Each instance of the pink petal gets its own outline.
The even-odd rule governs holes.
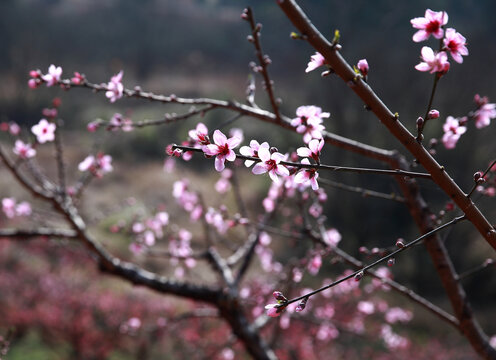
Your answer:
[[[227,142],[227,137],[218,129],[214,131],[213,137],[215,144],[220,145],[225,145]]]
[[[294,176],[294,182],[299,184],[304,183],[309,179],[308,172],[304,170],[300,171]]]
[[[276,169],[276,173],[279,175],[284,176],[289,176],[289,170],[283,165],[277,165]]]
[[[424,30],[418,30],[413,36],[413,38],[412,38],[414,42],[419,42],[427,40],[429,38],[430,34]]]
[[[280,153],[276,152],[271,155],[271,159],[276,161],[277,163],[281,161],[285,161],[286,157],[286,156]]]
[[[267,168],[266,168],[265,164],[261,163],[257,163],[252,169],[252,173],[257,175],[266,173],[267,172]]]
[[[279,184],[280,182],[280,180],[278,176],[277,175],[275,170],[271,170],[270,172],[269,170],[269,176],[272,180],[274,183]]]
[[[211,156],[217,155],[219,152],[219,147],[216,145],[214,144],[211,144],[204,146],[202,149],[205,154]]]
[[[319,188],[319,186],[317,180],[317,174],[315,174],[315,176],[310,179],[311,186],[314,191],[318,190]]]
[[[226,155],[226,159],[229,161],[234,161],[236,159],[236,155],[234,151],[233,150],[229,150],[228,154]]]
[[[310,149],[305,147],[301,147],[297,149],[297,152],[298,156],[303,157],[311,157],[312,153]]]
[[[420,71],[428,71],[432,70],[431,66],[425,62],[421,62],[415,66],[415,70],[416,69]]]
[[[218,155],[215,159],[215,169],[219,172],[221,172],[225,167],[225,160],[224,156]]]
[[[228,147],[232,149],[237,147],[242,141],[242,138],[235,136],[228,139],[227,140]]]
[[[239,150],[240,154],[244,155],[245,156],[254,156],[252,148],[247,146],[242,146]]]
[[[260,147],[258,153],[259,158],[264,162],[266,162],[270,160],[271,159],[271,155],[269,149],[265,147]]]

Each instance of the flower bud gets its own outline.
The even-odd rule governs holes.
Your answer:
[[[439,118],[440,114],[438,110],[436,110],[432,109],[434,110],[430,110],[428,114],[428,119],[435,119]]]
[[[396,247],[400,248],[400,249],[405,247],[404,240],[405,239],[399,238],[398,238],[396,242]]]
[[[475,173],[474,172],[473,178],[476,183],[483,175],[484,174],[480,171],[479,171]]]
[[[354,278],[355,281],[358,282],[363,278],[364,274],[364,273],[365,272],[361,271],[357,273]]]
[[[367,61],[366,59],[362,59],[358,61],[357,66],[357,67],[362,75],[365,77],[367,76],[369,70],[369,66]]]
[[[423,127],[424,123],[424,119],[421,117],[419,117],[416,121],[417,128],[419,129]]]
[[[392,267],[395,263],[395,259],[393,258],[389,258],[391,259],[388,259],[387,263],[388,267]]]
[[[308,302],[308,297],[306,297],[300,301],[295,309],[295,312],[300,312],[304,310],[306,306],[307,300]]]
[[[288,301],[286,297],[284,296],[282,292],[278,291],[274,291],[273,293],[273,297],[279,302],[286,302]]]

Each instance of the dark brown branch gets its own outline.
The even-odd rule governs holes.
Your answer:
[[[70,238],[72,239],[77,238],[77,234],[74,230],[68,229],[39,228],[31,230],[21,229],[7,228],[5,229],[0,229],[0,238],[7,239],[15,238],[23,240],[28,240],[31,238],[44,237],[48,237],[50,238],[55,237]]]

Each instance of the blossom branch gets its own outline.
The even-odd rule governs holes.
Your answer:
[[[370,269],[363,271],[380,280],[385,284],[389,286],[394,290],[412,300],[437,316],[444,321],[458,328],[459,326],[459,321],[453,316],[410,289],[391,279],[379,275],[375,270]],[[332,251],[339,256],[345,261],[358,269],[364,268],[364,264],[337,246],[332,247]],[[328,245],[322,240],[325,232],[324,226],[320,226],[320,238],[323,245]]]
[[[496,231],[476,206],[450,177],[446,171],[416,139],[403,125],[375,93],[370,86],[357,76],[352,68],[340,54],[338,47],[333,46],[314,26],[294,0],[279,0],[278,4],[295,27],[303,34],[307,36],[307,41],[319,52],[323,55],[326,61],[333,69],[351,88],[365,104],[388,129],[392,135],[402,143],[406,148],[431,175],[434,181],[455,203],[465,214],[469,220],[492,247],[496,250]]]
[[[414,172],[397,169],[392,170],[380,169],[360,168],[352,167],[312,164],[307,164],[285,161],[280,161],[280,164],[301,169],[312,169],[336,171],[371,174],[375,174],[401,176],[405,176],[419,178],[430,179],[432,175],[425,173]],[[174,144],[172,148],[186,151],[203,152],[203,150],[194,147],[184,146]],[[238,154],[236,154],[236,157],[245,160],[250,160],[256,162],[261,162],[260,158]]]
[[[406,244],[402,247],[387,255],[368,265],[364,266],[358,270],[346,276],[327,285],[315,290],[296,298],[289,300],[286,304],[290,304],[312,296],[316,294],[326,290],[352,278],[363,276],[364,272],[365,272],[382,263],[411,247],[423,240],[442,230],[447,227],[451,226],[465,219],[467,217],[464,215],[457,217],[433,230],[417,238]]]

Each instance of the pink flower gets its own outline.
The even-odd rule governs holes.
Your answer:
[[[56,66],[52,64],[48,69],[48,73],[42,76],[42,78],[46,83],[48,87],[52,86],[58,83],[60,80],[62,72],[62,68],[60,67],[56,67]]]
[[[55,137],[55,133],[56,125],[52,123],[50,123],[45,119],[41,119],[39,123],[36,125],[32,126],[31,130],[33,134],[37,137],[37,141],[40,143],[44,143],[48,141],[53,141]]]
[[[225,160],[231,161],[231,162],[235,160],[236,156],[235,152],[232,149],[236,148],[240,144],[241,140],[239,137],[232,137],[228,139],[220,130],[215,130],[213,137],[215,144],[211,144],[207,145],[203,148],[203,152],[207,155],[212,156],[216,156],[215,163],[215,169],[220,172],[225,169]]]
[[[3,198],[2,201],[2,210],[7,218],[11,218],[15,217],[16,213],[15,209],[16,205],[16,200],[13,198]]]
[[[122,98],[124,89],[122,82],[123,71],[121,70],[120,72],[112,77],[110,81],[107,85],[107,88],[106,97],[109,98],[111,103],[115,102],[118,99]]]
[[[245,156],[258,157],[258,152],[260,148],[261,147],[265,147],[263,148],[269,149],[269,144],[266,142],[262,142],[264,143],[260,144],[255,140],[251,140],[250,142],[250,146],[242,146],[240,149],[240,153]],[[246,167],[250,167],[255,161],[251,160],[247,160],[246,159],[245,164]]]
[[[302,169],[296,174],[294,178],[294,182],[300,184],[305,184],[310,183],[311,186],[313,190],[318,190],[319,186],[317,180],[318,176],[319,176],[316,169],[310,168],[305,168],[303,169]],[[310,165],[310,161],[306,158],[301,161],[302,164]]]
[[[451,55],[456,62],[460,63],[464,62],[463,61],[462,55],[465,56],[469,54],[468,50],[466,46],[466,39],[462,35],[452,28],[447,28],[445,37],[443,40],[445,48]]]
[[[289,170],[284,166],[279,163],[286,160],[286,156],[278,152],[271,153],[269,149],[266,147],[259,146],[258,155],[261,161],[254,166],[252,170],[252,174],[262,174],[268,172],[271,179],[276,183],[281,182],[278,176],[289,176]]]
[[[465,126],[460,126],[458,119],[453,118],[452,116],[448,116],[444,125],[443,126],[444,134],[442,140],[443,143],[447,149],[453,149],[455,146],[461,135],[465,133],[467,129]]]
[[[11,122],[10,124],[9,122],[9,131],[11,135],[18,136],[21,131],[21,130],[20,126],[16,123],[15,122]]]
[[[393,324],[399,322],[408,322],[413,318],[413,314],[409,311],[402,309],[398,307],[393,307],[386,312],[385,316],[385,320],[389,323]]]
[[[232,171],[229,169],[225,169],[221,174],[221,178],[216,182],[215,187],[216,191],[222,194],[226,193],[231,188],[231,184],[230,179],[232,176]]]
[[[315,55],[312,55],[311,58],[310,62],[309,62],[305,71],[307,73],[314,70],[319,67],[324,65],[325,63],[325,58],[318,52],[316,52]]]
[[[129,132],[134,130],[132,120],[128,118],[124,118],[120,113],[115,113],[110,120],[109,123],[108,129],[112,130],[116,130],[120,128],[121,130],[125,132]]]
[[[29,79],[28,82],[28,87],[31,89],[35,89],[40,85],[40,81],[37,79]]]
[[[29,216],[32,214],[32,210],[31,206],[28,202],[24,201],[16,205],[16,209],[15,207],[16,215],[19,216]]]
[[[482,105],[474,112],[475,126],[479,129],[487,126],[491,124],[490,123],[491,119],[496,118],[496,104],[492,103],[486,103]]]
[[[188,134],[191,139],[196,143],[200,145],[206,145],[210,144],[210,141],[208,135],[208,129],[202,122],[198,123],[195,129],[189,131]]]
[[[338,230],[334,228],[330,228],[325,234],[325,236],[323,239],[325,243],[329,245],[334,247],[337,246],[340,241],[341,241],[342,237]]]
[[[78,166],[79,171],[83,172],[87,171],[91,171],[94,175],[98,177],[102,177],[106,173],[111,172],[113,169],[111,162],[112,162],[112,158],[110,155],[106,155],[99,153],[96,158],[92,155],[87,156]]]
[[[20,140],[16,140],[15,145],[13,152],[21,158],[26,159],[34,157],[36,154],[36,150],[32,148],[31,144],[27,143],[27,144]]]
[[[78,85],[82,84],[85,80],[84,75],[83,75],[78,72],[74,72],[74,76],[75,77],[71,78],[71,82],[76,85]]]
[[[448,14],[444,11],[437,12],[427,9],[425,13],[425,17],[420,17],[412,19],[410,21],[414,28],[419,29],[413,36],[413,42],[420,42],[428,39],[431,34],[437,39],[441,39],[443,37],[444,33],[442,26],[448,22]]]
[[[360,301],[357,306],[358,311],[359,311],[364,314],[369,315],[373,314],[375,311],[375,307],[373,303],[369,301]]]
[[[309,143],[313,139],[322,139],[322,132],[325,128],[322,124],[324,118],[328,118],[331,114],[327,112],[322,112],[322,108],[315,106],[299,106],[296,111],[297,118],[292,119],[291,125],[295,127],[297,132],[304,134],[303,139],[305,143]]]
[[[369,69],[369,67],[368,63],[366,59],[362,59],[358,61],[357,66],[357,67],[363,76],[366,77],[368,73]]]
[[[430,73],[438,72],[444,74],[449,70],[450,65],[447,60],[447,56],[446,52],[442,51],[438,53],[434,53],[434,51],[429,47],[424,46],[421,51],[421,57],[423,61],[415,66],[416,69],[420,71],[430,71]]]
[[[317,254],[313,257],[312,258],[310,262],[309,262],[307,267],[310,274],[315,275],[319,272],[320,268],[322,265],[322,258],[320,254]]]
[[[308,147],[301,147],[297,149],[297,152],[298,156],[303,157],[307,157],[311,158],[317,162],[318,164],[320,161],[320,157],[321,151],[324,145],[324,140],[313,139],[309,142]]]
[[[271,317],[277,317],[281,315],[283,307],[282,308],[280,304],[269,304],[265,306],[266,311],[267,310],[266,314]]]

